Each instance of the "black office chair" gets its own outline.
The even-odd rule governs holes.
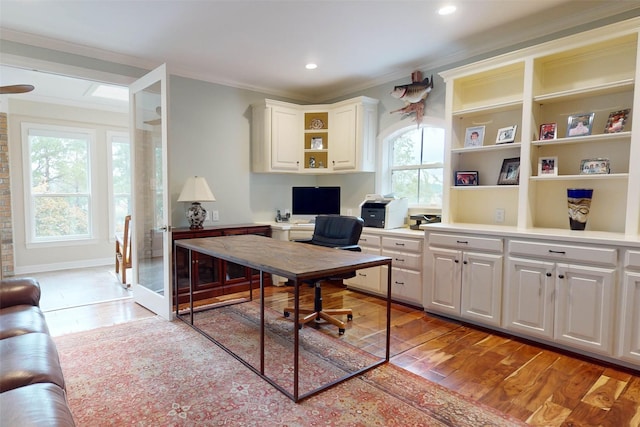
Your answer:
[[[358,243],[364,224],[364,220],[358,217],[334,215],[318,215],[315,221],[314,233],[311,240],[302,241],[305,243],[345,250],[361,251]],[[324,310],[322,307],[321,282],[343,280],[355,276],[355,272],[347,274],[319,279],[312,284],[315,288],[313,309],[300,309],[300,313],[306,316],[299,318],[299,327],[313,320],[317,322],[323,320],[338,327],[340,336],[345,333],[345,323],[334,316],[347,315],[347,320],[353,320],[352,310],[345,308]],[[286,307],[284,311],[284,316],[289,317],[290,313],[294,311],[294,307]]]

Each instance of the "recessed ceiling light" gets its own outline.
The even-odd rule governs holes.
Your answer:
[[[313,63],[310,63],[306,64],[305,68],[309,70],[312,70],[317,68],[317,64]]]
[[[442,7],[438,10],[438,14],[441,15],[448,15],[452,14],[457,10],[456,6],[452,5],[449,5]]]

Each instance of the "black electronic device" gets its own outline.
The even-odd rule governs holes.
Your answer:
[[[340,187],[335,186],[329,187],[292,187],[292,215],[311,215],[334,214],[340,214]]]

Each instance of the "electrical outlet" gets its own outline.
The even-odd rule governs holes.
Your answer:
[[[213,212],[212,210],[211,217],[212,221],[219,221],[219,211],[215,210]]]
[[[494,221],[497,223],[504,223],[505,219],[505,209],[501,208],[496,208],[495,212]]]

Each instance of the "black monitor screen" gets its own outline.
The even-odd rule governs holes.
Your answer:
[[[310,215],[333,214],[340,214],[340,187],[292,187],[292,215]]]

